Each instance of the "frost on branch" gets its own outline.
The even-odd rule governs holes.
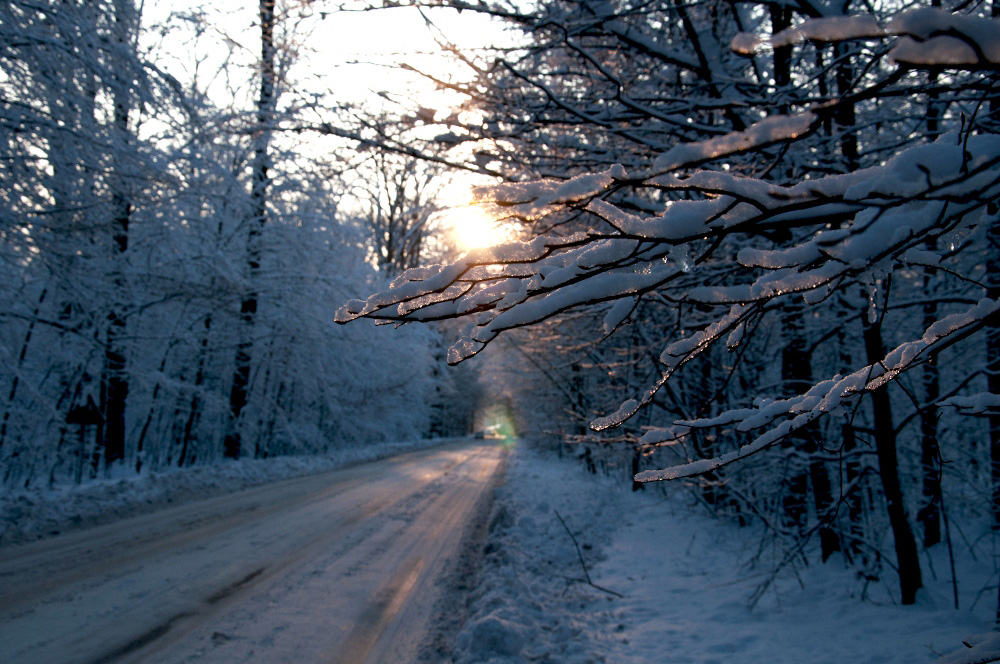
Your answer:
[[[962,249],[980,241],[996,216],[995,203],[1000,197],[1000,135],[955,126],[921,141],[902,139],[850,173],[841,168],[804,169],[808,176],[767,179],[768,168],[751,169],[752,156],[769,165],[789,150],[814,155],[816,142],[835,125],[842,98],[811,106],[799,102],[763,118],[750,112],[739,130],[649,151],[645,168],[615,166],[558,180],[493,185],[476,191],[498,217],[519,220],[529,229],[573,229],[565,237],[542,230],[532,239],[471,252],[454,264],[406,272],[385,291],[341,307],[337,319],[344,322],[361,316],[402,323],[461,317],[468,325],[448,356],[457,363],[479,352],[504,331],[531,326],[571,310],[590,309],[603,320],[594,336],[626,328],[640,304],[651,300],[670,311],[698,311],[697,323],[659,338],[650,358],[653,376],[646,385],[626,386],[618,409],[590,423],[598,431],[622,425],[655,399],[677,371],[716,348],[735,356],[752,344],[755,323],[788,309],[805,319],[830,301],[867,295],[856,314],[870,310],[869,323],[883,316],[893,273],[918,269],[953,270]],[[874,364],[848,358],[839,375],[820,380],[802,394],[759,401],[752,407],[728,408],[714,417],[669,422],[647,431],[636,444],[652,446],[671,444],[702,428],[732,431],[734,440],[754,439],[732,452],[671,469],[642,473],[641,481],[667,479],[707,472],[766,448],[885,385],[951,343],[958,343],[996,315],[996,301],[988,299],[969,307],[981,294],[955,299],[918,338],[894,337],[895,348]],[[890,52],[896,63],[933,67],[965,67],[968,74],[1000,59],[997,21],[934,10],[911,10],[881,26],[868,16],[812,18],[777,34],[767,43],[774,47],[863,39],[887,42],[877,58]],[[880,75],[894,85],[890,99],[910,98],[907,114],[924,102],[926,91],[910,92],[908,79],[891,78],[892,63],[881,62],[856,83],[860,99],[879,98]],[[953,397],[938,404],[971,413],[993,412],[993,396]],[[748,53],[757,47],[741,36],[733,47]],[[824,148],[839,158],[837,141],[828,137]],[[963,282],[975,283],[983,276],[975,267]],[[962,305],[966,311],[944,315]]]
[[[944,407],[954,407],[964,414],[972,415],[993,414],[1000,413],[1000,395],[989,393],[980,393],[972,395],[951,397],[938,402],[938,405]]]
[[[938,8],[925,7],[905,11],[892,18],[885,27],[881,27],[872,16],[865,15],[812,18],[765,39],[746,33],[739,33],[730,44],[732,50],[743,55],[750,55],[764,48],[779,48],[808,42],[837,42],[895,36],[900,37],[889,53],[890,61],[918,68],[930,67],[993,68],[1000,64],[1000,24],[994,20],[978,17],[953,14]]]
[[[602,325],[602,330],[605,335],[611,334],[616,329],[625,322],[634,309],[638,302],[638,298],[623,298],[616,302],[604,317]]]
[[[619,164],[599,173],[579,175],[566,181],[539,181],[528,183],[508,183],[478,187],[474,189],[476,200],[487,205],[486,210],[498,217],[513,216],[527,220],[537,219],[554,210],[556,206],[590,199],[605,190],[616,182],[628,178],[625,169]]]
[[[838,376],[817,384],[805,393],[791,398],[766,402],[753,409],[735,409],[708,419],[674,423],[687,429],[704,428],[734,425],[740,431],[767,429],[751,442],[729,453],[710,459],[703,459],[666,469],[645,471],[636,475],[636,480],[642,482],[678,479],[709,472],[762,451],[827,413],[838,410],[856,399],[858,395],[877,389],[903,372],[921,362],[939,346],[945,344],[951,337],[966,334],[983,326],[988,317],[1000,311],[1000,301],[984,299],[967,311],[949,316],[929,326],[920,339],[902,344],[888,354],[879,363],[864,367],[845,377]],[[989,409],[1000,404],[997,395],[976,395],[975,397],[950,399],[941,404],[962,407],[967,404]]]
[[[856,15],[854,16],[836,16],[808,19],[799,25],[782,30],[768,39],[763,39],[754,34],[740,33],[733,39],[730,45],[732,50],[742,55],[750,55],[763,48],[778,48],[802,43],[807,41],[824,42],[836,42],[857,39],[883,37],[886,33],[872,15]]]
[[[641,218],[624,212],[607,200],[594,198],[586,208],[613,227],[614,232],[580,232],[563,238],[542,236],[527,242],[476,250],[452,265],[415,269],[400,275],[387,291],[373,295],[365,302],[351,301],[336,313],[340,322],[363,316],[400,322],[475,316],[465,335],[448,356],[453,364],[474,355],[505,330],[531,325],[567,310],[603,302],[625,302],[612,308],[611,322],[645,293],[655,290],[677,301],[732,305],[728,314],[694,335],[669,343],[659,359],[668,370],[641,398],[592,424],[595,431],[621,424],[652,399],[671,373],[724,336],[728,337],[773,298],[818,293],[820,300],[847,280],[865,281],[867,272],[877,263],[912,260],[928,237],[940,236],[983,214],[984,201],[1000,195],[996,174],[1000,153],[1000,136],[971,136],[960,145],[956,135],[945,135],[936,144],[913,147],[879,167],[802,182],[789,187],[715,173],[697,172],[686,178],[651,177],[650,181],[677,191],[703,188],[706,181],[734,190],[734,195],[671,202],[660,216]],[[690,288],[673,293],[669,286],[692,268],[671,260],[680,248],[690,245],[689,256],[700,241],[740,234],[753,235],[759,225],[773,227],[780,222],[791,228],[807,223],[817,229],[797,244],[773,250],[742,247],[729,260],[765,271],[752,282],[740,285]],[[854,222],[842,228],[829,228],[821,220],[836,217],[853,212]]]
[[[1000,22],[978,17],[958,15],[935,8],[922,8],[905,12],[892,19],[888,26],[888,33],[903,35],[888,56],[896,62],[917,67],[955,67],[988,68],[1000,65]]]
[[[654,160],[653,168],[665,172],[688,166],[695,166],[717,158],[735,155],[767,146],[773,143],[792,140],[808,132],[818,119],[811,111],[798,114],[771,116],[754,124],[744,131],[730,133],[714,139],[703,141],[679,144]]]

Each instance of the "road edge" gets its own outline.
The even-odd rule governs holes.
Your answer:
[[[490,529],[491,519],[500,489],[506,481],[507,464],[511,447],[504,444],[500,460],[487,488],[476,503],[474,517],[467,523],[457,555],[448,564],[439,584],[439,595],[435,602],[425,638],[418,648],[415,664],[443,664],[455,661],[453,655],[457,638],[465,625],[471,605],[472,591],[477,587]]]
[[[108,481],[98,481],[78,486],[32,491],[0,492],[0,549],[7,549],[101,526],[179,506],[276,483],[328,472],[339,471],[359,465],[423,451],[465,439],[452,437],[371,445],[369,455],[340,459],[319,455],[307,458],[312,465],[280,469],[266,466],[271,459],[253,460],[263,466],[258,476],[225,475],[225,464],[190,467]],[[296,457],[272,457],[279,464],[292,464]]]

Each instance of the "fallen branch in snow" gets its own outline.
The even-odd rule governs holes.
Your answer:
[[[582,555],[580,547],[575,537],[570,530],[566,523],[557,510],[554,510],[555,514],[572,541],[576,549],[578,556],[585,578],[585,582],[589,585],[599,590],[623,599],[623,595],[615,591],[608,589],[596,584],[592,581],[588,570]]]

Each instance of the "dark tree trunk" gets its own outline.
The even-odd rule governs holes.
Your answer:
[[[102,374],[102,384],[100,392],[102,413],[104,418],[104,425],[102,431],[102,442],[106,469],[124,460],[126,431],[125,422],[125,410],[129,386],[126,374],[126,363],[122,343],[126,327],[125,322],[116,312],[112,312],[109,317],[105,340],[105,359]]]
[[[852,172],[858,169],[860,157],[856,131],[856,115],[854,103],[840,103],[835,114],[835,120],[839,133],[839,143],[846,172]],[[837,60],[836,73],[836,80],[838,95],[842,98],[848,95],[852,89],[853,70],[851,63],[850,47],[846,44],[837,44],[834,48],[835,56]]]
[[[789,436],[784,444],[791,458],[791,476],[786,489],[784,507],[786,523],[793,528],[804,531],[808,514],[807,503],[808,487],[811,482],[817,514],[823,519],[833,506],[832,484],[825,464],[818,456],[821,449],[819,427],[813,422],[794,436]],[[784,331],[787,337],[782,350],[782,376],[785,394],[803,394],[811,387],[812,375],[811,359],[807,346],[806,331],[803,326],[801,302],[793,301],[786,306],[784,321]],[[827,522],[819,530],[822,558],[824,562],[835,552],[840,550],[839,538]]]
[[[640,447],[634,447],[631,465],[631,470],[633,478],[632,485],[632,491],[634,492],[639,491],[644,489],[644,484],[635,480],[634,478],[640,471],[640,465],[642,453]]]
[[[931,547],[941,541],[941,481],[940,456],[938,436],[938,409],[936,403],[940,395],[939,373],[935,357],[931,357],[923,367],[922,376],[925,403],[921,413],[920,425],[921,437],[922,505],[917,516],[918,522],[922,524],[924,547]],[[930,272],[924,274],[924,291],[928,300],[923,309],[923,324],[925,329],[937,321],[937,305],[931,292],[932,280]],[[934,243],[929,243],[928,249],[933,251],[935,247]]]
[[[994,520],[994,529],[1000,529],[1000,415],[990,413],[988,420],[991,466],[992,492],[992,504]],[[988,232],[988,257],[986,263],[987,297],[994,299],[1000,298],[1000,221],[994,220]],[[995,319],[986,329],[987,359],[986,366],[988,391],[993,394],[1000,394],[1000,326]]]
[[[834,503],[832,489],[832,484],[826,463],[817,456],[821,450],[818,437],[819,431],[817,427],[811,427],[808,433],[812,434],[807,441],[806,452],[814,457],[810,460],[809,473],[813,490],[816,509],[821,518],[832,519],[831,511]],[[832,554],[841,550],[840,541],[835,531],[828,521],[821,524],[818,532],[820,539],[822,560],[826,562]]]
[[[882,483],[897,556],[902,604],[907,605],[915,603],[917,590],[923,586],[916,542],[907,517],[898,470],[896,439],[887,385],[883,385],[872,392],[876,451],[879,464],[879,473]],[[881,334],[881,321],[870,322],[867,313],[862,315],[864,340],[869,364],[876,364],[884,359],[884,347]]]
[[[813,486],[818,507],[822,504],[821,513],[831,502],[830,482],[822,463],[814,463],[810,457],[818,451],[818,429],[813,424],[805,430],[789,438],[783,443],[789,462],[783,500],[784,524],[793,531],[802,532],[807,526],[809,480],[811,475],[815,475]],[[802,318],[802,303],[793,297],[785,306],[783,321],[782,377],[785,394],[800,394],[809,389],[812,373]],[[792,46],[774,48],[773,67],[777,95],[782,96],[791,82]],[[790,8],[772,4],[769,9],[772,35],[791,26],[792,12]],[[822,557],[826,560],[834,548],[836,539],[828,528],[824,528],[825,534],[821,536]],[[788,112],[788,105],[783,103],[778,105],[781,113]]]
[[[201,414],[201,388],[204,382],[204,368],[207,358],[208,344],[212,321],[211,314],[205,316],[204,325],[204,332],[201,342],[201,347],[189,411],[183,429],[181,450],[177,463],[178,467],[183,467],[188,459],[194,426]]]
[[[863,564],[867,561],[867,554],[863,544],[865,538],[864,517],[864,499],[866,478],[864,474],[856,432],[852,418],[844,421],[840,426],[841,450],[843,461],[843,475],[840,480],[846,508],[848,521],[845,548],[848,555],[852,560],[861,560]],[[848,337],[848,329],[842,324],[837,334],[839,370],[841,374],[854,365],[854,359]],[[850,306],[842,298],[837,298],[835,311],[844,319]]]
[[[855,429],[852,424],[846,423],[840,428],[843,441],[843,452],[845,457],[844,470],[844,480],[849,487],[846,491],[845,498],[848,516],[849,541],[847,545],[851,556],[864,559],[865,555],[862,544],[865,535],[863,523],[863,498],[864,490],[862,485],[863,477]]]
[[[113,93],[114,107],[114,133],[118,152],[115,156],[111,206],[114,216],[112,220],[113,245],[112,250],[114,293],[112,308],[107,317],[108,325],[105,336],[105,353],[101,384],[101,409],[104,417],[103,438],[104,456],[106,469],[124,460],[126,444],[126,405],[129,387],[126,371],[126,359],[124,345],[126,322],[122,313],[123,304],[119,299],[125,290],[121,270],[124,255],[128,248],[131,205],[126,189],[122,156],[130,144],[129,114],[131,106],[131,77],[126,71],[115,76]],[[131,47],[131,39],[136,26],[135,9],[130,0],[115,0],[115,41],[123,50]]]
[[[157,408],[157,402],[162,383],[158,381],[153,390],[150,400],[150,404],[146,419],[136,440],[136,448],[135,471],[140,474],[143,463],[143,452],[146,438]],[[159,368],[159,375],[164,375],[169,354],[169,350],[162,356]]]
[[[2,448],[7,436],[9,418],[13,409],[18,390],[20,373],[29,348],[35,325],[40,313],[41,307],[45,300],[48,289],[43,289],[40,295],[22,342],[14,372],[12,378],[6,405],[0,427],[0,450]]]
[[[275,0],[260,0],[259,9],[261,32],[260,91],[257,108],[257,125],[254,137],[254,154],[251,178],[251,213],[247,246],[247,269],[248,288],[241,302],[241,336],[237,350],[230,397],[230,426],[224,442],[224,456],[238,460],[243,444],[240,428],[243,411],[247,403],[251,372],[253,333],[258,305],[257,276],[260,268],[262,235],[267,216],[268,164],[268,149],[275,97],[275,47],[274,42]]]
[[[783,46],[774,49],[773,56],[773,69],[776,92],[779,96],[783,96],[786,92],[785,88],[791,83],[792,46]],[[789,7],[776,3],[769,6],[772,34],[776,34],[791,26],[792,11]],[[788,107],[786,102],[778,105],[778,113],[788,113]]]
[[[568,396],[572,399],[571,408],[576,416],[576,431],[577,435],[585,435],[587,431],[585,419],[587,408],[585,389],[585,380],[579,363],[574,362],[571,367],[571,377],[569,381],[568,392]]]
[[[1000,415],[990,414],[988,420],[991,466],[992,494],[992,504],[994,520],[994,529],[1000,529]],[[987,237],[988,242],[986,267],[987,297],[994,299],[1000,298],[1000,219],[995,218],[990,226]],[[993,394],[1000,394],[1000,323],[993,321],[987,328],[987,381],[988,391]],[[990,122],[995,125],[1000,122],[1000,97],[994,97],[989,100]],[[991,5],[991,14],[993,18],[1000,18],[1000,1],[994,0]],[[1000,623],[1000,601],[998,601],[998,623]]]
[[[923,542],[925,549],[941,542],[941,481],[940,452],[938,436],[938,410],[936,403],[940,395],[940,384],[936,356],[932,356],[924,366],[922,376],[925,404],[921,414],[921,447],[922,493],[923,502],[917,518],[923,529]],[[926,123],[928,140],[933,142],[940,134],[940,120],[944,111],[936,93],[932,91],[928,96],[927,116]],[[923,279],[924,292],[928,302],[923,306],[923,325],[925,330],[937,320],[937,304],[933,296],[933,271],[926,269]],[[928,83],[933,87],[940,75],[933,71],[928,73]],[[932,252],[936,250],[936,241],[929,240],[926,248]],[[932,0],[931,6],[940,6],[940,0]]]
[[[807,526],[808,463],[805,457],[815,432],[811,429],[787,437],[782,444],[788,465],[782,502],[785,527],[795,532],[803,532]],[[799,394],[808,389],[811,370],[801,318],[801,303],[789,302],[786,306],[783,319],[782,373],[783,391],[784,396]]]
[[[992,501],[994,520],[994,529],[1000,529],[1000,415],[991,414],[988,418],[991,463]],[[988,240],[986,269],[987,297],[994,299],[1000,298],[1000,219],[994,219],[988,231]],[[987,329],[987,375],[988,391],[993,394],[1000,394],[1000,325],[995,320]],[[1000,97],[992,97],[989,102],[990,122],[995,125],[1000,122]],[[991,5],[991,14],[993,18],[1000,18],[1000,1],[994,0]],[[998,602],[998,622],[1000,622],[1000,602]]]
[[[710,350],[700,358],[701,371],[700,386],[697,398],[701,405],[698,411],[700,416],[711,417],[715,412],[714,404],[712,400],[715,392],[715,378],[713,374],[714,363]],[[725,499],[719,472],[707,472],[702,475],[701,487],[703,498],[708,505],[721,505]],[[698,454],[699,458],[707,459],[716,456],[717,452],[714,438],[705,432],[691,431],[691,437],[694,447]]]

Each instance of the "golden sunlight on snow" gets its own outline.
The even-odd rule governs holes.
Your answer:
[[[473,205],[450,208],[443,212],[444,220],[457,249],[464,251],[501,244],[511,239],[509,230],[500,225],[481,208]]]

